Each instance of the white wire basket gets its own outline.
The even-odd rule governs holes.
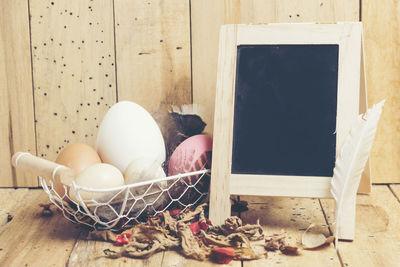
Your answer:
[[[70,187],[64,186],[65,194],[60,196],[54,188],[54,183],[50,180],[47,185],[46,179],[40,177],[40,184],[49,197],[50,201],[61,210],[65,218],[73,222],[87,227],[91,230],[107,230],[120,231],[131,227],[139,223],[145,223],[149,218],[165,211],[174,209],[180,212],[184,212],[187,208],[198,205],[207,200],[209,190],[210,178],[210,169],[203,169],[203,170],[176,175],[156,180],[142,182],[109,189],[93,189],[79,186],[73,182]]]

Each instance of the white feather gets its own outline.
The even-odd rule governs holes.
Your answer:
[[[344,143],[339,156],[336,160],[335,165],[334,172],[331,184],[331,192],[336,202],[335,244],[337,249],[338,243],[338,235],[340,231],[343,208],[343,204],[347,198],[351,197],[356,195],[362,174],[369,156],[379,120],[385,100],[384,100],[376,104],[363,115],[358,117]]]

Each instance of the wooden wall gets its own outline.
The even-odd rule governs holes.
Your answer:
[[[375,0],[370,0],[362,2],[362,19],[364,23],[364,32],[366,63],[366,79],[368,91],[368,101],[370,105],[386,98],[384,110],[382,114],[381,120],[371,154],[373,160],[371,165],[373,181],[377,183],[382,183],[393,182],[400,183],[400,1],[394,0],[383,1]]]
[[[360,0],[186,0],[82,0],[78,1],[58,0],[0,1],[0,187],[38,186],[35,176],[13,171],[10,165],[10,156],[17,151],[28,151],[53,161],[61,149],[70,143],[83,142],[94,145],[97,129],[103,115],[111,105],[120,100],[133,100],[151,111],[170,104],[199,103],[205,107],[204,117],[208,123],[207,132],[212,133],[219,26],[226,23],[312,22],[359,21]],[[384,97],[388,100],[373,151],[372,175],[375,182],[400,182],[400,119],[398,115],[400,98],[399,35],[399,17],[397,1],[388,1],[383,4],[376,0],[362,3],[362,15],[365,26],[367,77],[370,103],[374,103]]]

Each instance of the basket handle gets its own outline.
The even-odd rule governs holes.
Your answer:
[[[42,158],[38,157],[26,152],[18,152],[13,155],[12,160],[12,165],[16,168],[33,173],[44,178],[48,181],[52,179],[65,185],[70,185],[74,179],[75,175],[74,170],[70,168]]]

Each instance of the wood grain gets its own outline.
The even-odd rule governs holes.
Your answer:
[[[71,254],[68,261],[68,266],[88,266],[86,267],[98,266],[146,266],[150,267],[155,266],[160,266],[162,258],[162,253],[159,253],[146,260],[136,259],[121,257],[123,258],[113,259],[104,257],[103,249],[109,249],[117,251],[121,248],[114,246],[110,243],[99,241],[90,241],[84,240],[82,235],[82,239],[79,239],[75,245]]]
[[[216,1],[210,0],[192,0],[191,5],[192,47],[193,97],[193,102],[204,106],[207,111],[205,115],[205,119],[208,124],[206,131],[212,134],[213,130],[213,123],[215,99],[215,93],[218,51],[219,29],[222,24],[239,23],[252,23],[257,24],[261,23],[282,22],[324,22],[347,21],[359,21],[359,1],[355,0],[348,1],[344,0],[337,1],[331,0],[323,1],[311,0],[303,0],[294,2],[290,0],[247,0],[243,1],[233,0]]]
[[[17,213],[18,208],[23,204],[21,204],[24,199],[29,193],[29,189],[23,188],[25,189],[1,189],[0,202],[0,210],[6,211],[12,215],[16,213]]]
[[[36,155],[33,96],[32,87],[31,57],[30,46],[29,25],[28,2],[21,0],[14,1],[1,1],[0,6],[0,111],[0,175],[2,178],[0,181],[0,187],[27,187],[38,186],[38,182],[36,176],[11,169],[10,161],[12,154],[18,151],[27,151]]]
[[[385,105],[377,132],[376,137],[371,154],[372,162],[371,166],[372,170],[372,181],[376,183],[400,182],[400,114],[400,78],[399,74],[400,70],[399,60],[400,42],[400,11],[399,13],[400,3],[397,1],[385,1],[384,5],[381,1],[374,0],[372,1],[363,1],[362,8],[362,18],[364,26],[364,32],[366,63],[366,73],[368,88],[368,102],[370,106],[378,102],[383,99],[386,99]]]
[[[211,179],[210,188],[210,212],[209,216],[211,221],[215,224],[223,224],[226,218],[230,216],[231,211],[230,204],[230,197],[231,189],[230,184],[232,155],[233,125],[234,101],[234,87],[236,64],[236,51],[237,25],[226,25],[221,28],[221,37],[219,45],[217,89],[216,101],[215,134],[213,140],[213,153],[212,176],[217,178]]]
[[[115,1],[116,39],[116,46],[118,81],[118,99],[134,101],[150,111],[155,111],[159,109],[160,105],[165,106],[191,103],[190,29],[190,19],[189,0],[151,0],[147,1],[136,0],[132,1]]]
[[[370,195],[357,195],[357,205],[356,230],[354,242],[339,242],[339,252],[345,266],[396,266],[400,260],[400,249],[398,241],[400,237],[400,222],[398,219],[400,215],[400,206],[399,202],[392,193],[387,186],[373,186],[372,191]],[[330,200],[321,200],[323,208],[327,216],[329,223],[332,223],[334,219],[334,203]]]
[[[103,116],[108,109],[116,100],[115,66],[114,57],[114,36],[112,0],[86,1],[42,1],[32,0],[30,4],[33,60],[33,69],[35,100],[38,155],[54,161],[58,153],[68,144],[78,142],[94,145],[98,126]]]
[[[393,184],[389,185],[390,190],[392,191],[396,198],[400,201],[400,185],[398,184]]]
[[[47,203],[49,200],[47,195],[41,190],[30,190],[26,195],[19,195],[19,190],[9,194],[0,194],[1,202],[5,201],[4,196],[8,202],[13,200],[17,203],[14,207],[12,213],[14,217],[9,223],[0,228],[0,241],[2,250],[0,254],[0,266],[26,266],[43,266],[44,262],[48,266],[58,266],[65,265],[79,232],[72,223],[68,221],[56,211],[52,217],[41,217],[41,208],[37,206],[40,203]],[[54,206],[51,210],[55,211]]]
[[[240,261],[232,261],[228,264],[223,265],[211,262],[212,261],[207,260],[203,261],[199,261],[191,259],[187,259],[178,253],[174,251],[165,251],[161,266],[164,267],[192,266],[205,267],[227,266],[234,267],[238,267],[242,266]]]
[[[9,105],[8,100],[8,89],[6,90],[0,90],[0,148],[1,146],[0,155],[0,166],[1,172],[0,174],[3,178],[1,186],[6,187],[4,186],[11,185],[15,181],[13,176],[10,156],[12,152],[10,150],[10,133]],[[5,41],[2,32],[0,34],[0,88],[6,88],[7,84],[6,62]]]
[[[300,256],[288,256],[278,252],[268,252],[268,258],[255,261],[244,261],[243,267],[256,266],[315,266],[316,262],[320,266],[340,266],[340,262],[333,245],[317,250],[305,250],[301,249],[301,237],[304,232],[311,223],[317,224],[315,230],[329,237],[330,233],[320,206],[318,199],[288,198],[256,197],[242,196],[241,199],[249,202],[249,211],[240,214],[244,223],[254,223],[259,219],[266,236],[279,233],[283,230],[286,232],[291,244],[299,247]],[[264,250],[261,242],[260,247],[255,247],[260,251]]]

